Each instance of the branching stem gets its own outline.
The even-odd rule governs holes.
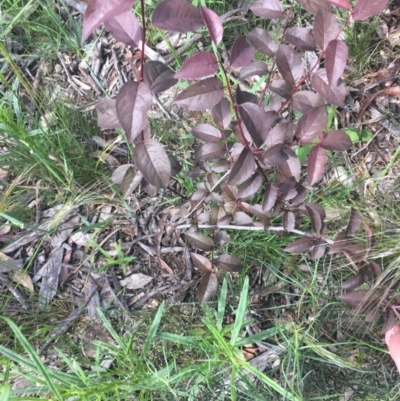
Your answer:
[[[272,74],[276,64],[276,58],[274,58],[271,68],[270,73],[265,84],[265,86],[262,92],[258,103],[260,107],[262,103],[263,103],[267,89],[269,86],[271,80]],[[289,20],[293,10],[294,6],[294,1],[292,0],[290,8],[287,13],[286,16],[285,22],[282,33],[280,44],[281,45],[286,35],[286,32],[289,24]]]
[[[271,226],[267,227],[261,226],[249,226],[227,225],[200,224],[196,226],[200,229],[213,229],[211,230],[220,229],[230,230],[249,231],[261,231],[286,232],[312,238],[316,238],[316,235],[311,233],[296,229],[290,229],[288,230],[281,226]],[[189,224],[182,224],[176,227],[176,229],[179,230],[190,228],[193,225]],[[334,242],[334,240],[324,238],[324,241],[331,246]]]
[[[140,81],[143,81],[144,77],[144,64],[145,52],[146,34],[145,13],[145,7],[144,0],[141,0],[141,8],[142,28],[142,45],[141,49],[140,70]]]
[[[315,63],[305,75],[293,89],[288,98],[283,101],[277,113],[279,115],[286,106],[290,101],[292,97],[299,89],[309,77],[310,77],[316,67],[317,68],[320,64],[321,61],[324,57],[326,52],[327,51],[323,50],[320,55],[318,59]],[[345,22],[341,30],[338,34],[335,39],[337,39],[346,26],[350,23],[351,14],[349,14],[349,16]]]
[[[231,102],[233,106],[236,120],[242,139],[243,143],[246,148],[250,150],[250,146],[245,136],[243,131],[242,122],[239,115],[238,106],[234,98],[232,90],[227,73],[224,67],[222,66],[223,73],[224,73]],[[269,180],[267,176],[256,157],[254,157],[255,162],[258,170],[263,177],[267,184],[268,182],[269,184]]]

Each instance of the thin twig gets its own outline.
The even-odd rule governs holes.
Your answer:
[[[210,190],[209,192],[212,193],[215,188],[223,182],[228,175],[229,175],[230,171],[229,171],[225,173]],[[190,217],[200,206],[204,201],[207,197],[208,195],[204,197],[196,204],[196,205],[190,213],[186,216],[184,217],[186,218]]]
[[[200,224],[196,228],[203,229],[223,229],[228,230],[251,231],[262,231],[285,232],[290,232],[290,233],[312,238],[316,237],[316,235],[301,230],[295,229],[286,229],[281,226],[271,226],[267,227],[261,226],[246,226],[224,225]],[[186,229],[191,227],[191,224],[183,224],[176,227],[177,230]],[[324,238],[324,241],[331,246],[334,242],[334,240]]]
[[[144,0],[141,0],[141,8],[142,28],[142,41],[140,65],[141,66],[140,73],[140,81],[143,81],[144,77],[144,66],[145,50],[146,34],[145,13],[145,7]]]
[[[118,59],[115,51],[114,46],[111,46],[112,56],[112,58],[115,70],[116,70],[118,75],[119,81],[121,87],[125,84],[125,80],[118,65]]]
[[[320,55],[318,59],[312,67],[293,89],[290,94],[282,103],[280,107],[277,112],[278,116],[280,114],[286,105],[290,102],[292,97],[312,74],[315,68],[316,68],[320,65],[320,61],[325,57],[325,54],[326,50],[323,50]],[[342,28],[342,29],[337,35],[335,39],[337,39],[345,27],[349,24],[351,17],[351,13],[350,13],[348,18],[345,22]]]
[[[364,92],[366,92],[382,84],[390,81],[399,80],[400,78],[400,74],[396,74],[398,75],[392,75],[394,76],[387,77],[378,81],[371,85],[370,85],[364,89]]]
[[[272,74],[276,64],[276,58],[274,58],[270,72],[270,73],[265,84],[265,86],[262,92],[259,100],[258,105],[261,106],[265,96],[267,88],[269,87],[269,84],[271,80]],[[289,24],[289,20],[294,6],[294,1],[292,0],[290,8],[287,13],[284,27],[283,28],[281,39],[279,45],[281,45],[286,35],[285,35]]]

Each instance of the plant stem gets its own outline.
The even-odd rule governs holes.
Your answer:
[[[248,142],[244,134],[242,126],[242,123],[239,115],[238,106],[234,98],[232,90],[227,73],[224,67],[222,66],[221,68],[224,74],[226,81],[226,83],[231,101],[232,105],[233,105],[236,121],[238,125],[244,146],[248,149],[251,150]],[[255,162],[258,170],[263,177],[264,179],[267,183],[269,182],[268,178],[265,173],[256,157],[255,158],[253,154],[254,160]]]
[[[313,73],[314,69],[320,65],[320,61],[324,58],[326,50],[323,50],[320,55],[318,59],[313,66],[294,88],[288,97],[281,105],[277,113],[279,115],[287,104],[289,103],[292,97],[299,89],[304,83],[311,75]],[[345,22],[341,30],[335,39],[337,39],[341,33],[349,23],[351,17],[350,13],[348,18]]]
[[[140,81],[143,81],[144,71],[144,66],[145,50],[146,34],[145,15],[145,7],[144,0],[141,0],[141,8],[142,28],[142,45],[141,52],[140,67],[141,65],[140,72]]]
[[[274,58],[271,68],[271,70],[259,100],[258,105],[261,106],[261,105],[264,100],[267,88],[268,88],[271,80],[273,70],[274,70],[276,63],[276,58]],[[292,0],[290,8],[287,13],[284,25],[280,42],[280,46],[281,45],[284,39],[289,22],[289,19],[292,13],[294,5],[294,1]]]
[[[238,105],[235,100],[233,94],[228,75],[224,67],[222,65],[222,70],[224,74],[229,94],[234,110],[236,119],[240,132],[244,146],[248,149],[250,149],[249,143],[248,142],[244,134],[243,129],[241,123],[241,121],[238,110]]]
[[[213,229],[211,230],[218,229],[234,230],[245,231],[272,231],[276,232],[285,231],[290,233],[312,238],[316,237],[316,235],[296,229],[290,229],[288,230],[283,227],[279,226],[271,226],[267,227],[261,226],[246,226],[224,225],[201,224],[197,225],[198,229]],[[190,228],[193,224],[182,224],[178,226],[175,228],[178,230]],[[331,239],[324,238],[324,240],[327,244],[332,245],[335,241]]]
[[[145,7],[144,0],[141,0],[141,9],[142,29],[141,50],[140,67],[140,76],[139,81],[143,83],[144,77],[144,67],[145,49],[146,35],[145,14]],[[144,130],[142,130],[141,133],[141,139],[143,143],[145,139],[144,136]]]

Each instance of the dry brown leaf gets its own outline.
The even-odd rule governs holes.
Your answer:
[[[16,270],[9,273],[9,275],[10,279],[14,282],[21,285],[33,293],[34,291],[33,283],[31,278],[28,273],[25,272],[21,270]]]
[[[127,277],[120,281],[121,286],[133,290],[143,288],[153,280],[153,278],[144,274],[140,273],[136,274],[133,274]]]
[[[167,271],[170,274],[174,274],[173,270],[172,270],[164,260],[159,257],[156,256],[155,258],[159,264],[162,269]]]

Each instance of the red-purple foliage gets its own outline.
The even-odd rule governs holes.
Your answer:
[[[393,329],[400,299],[390,288],[381,299],[373,290],[358,289],[365,282],[375,290],[382,274],[380,265],[366,260],[373,246],[373,233],[356,210],[352,210],[348,227],[331,240],[327,236],[324,208],[316,203],[305,203],[309,188],[321,180],[329,163],[329,151],[348,151],[352,143],[345,131],[331,129],[328,125],[327,105],[343,107],[348,92],[341,78],[347,66],[348,48],[338,37],[350,19],[363,20],[380,13],[388,6],[388,0],[357,0],[353,8],[348,0],[297,0],[304,9],[315,16],[313,27],[285,27],[272,34],[257,26],[246,36],[238,36],[229,50],[228,58],[223,62],[219,46],[223,40],[223,20],[213,11],[201,5],[199,9],[187,0],[162,0],[152,14],[152,25],[160,29],[183,33],[194,32],[200,29],[210,37],[209,47],[188,57],[178,72],[158,61],[145,61],[142,51],[140,77],[123,85],[115,100],[102,101],[97,107],[100,129],[124,128],[129,146],[133,146],[134,164],[119,167],[123,175],[119,180],[123,196],[129,196],[142,179],[149,188],[168,188],[174,171],[173,165],[163,146],[150,131],[147,114],[153,104],[153,96],[170,88],[180,80],[192,81],[173,98],[176,105],[194,111],[211,110],[212,121],[199,123],[190,131],[199,144],[193,151],[193,168],[187,176],[198,179],[197,188],[184,208],[183,217],[191,228],[184,234],[193,247],[204,253],[191,253],[192,264],[203,274],[198,293],[199,303],[207,302],[216,294],[220,272],[236,272],[242,269],[240,259],[219,251],[219,247],[230,241],[226,229],[258,229],[292,232],[302,235],[283,250],[290,253],[309,253],[312,259],[318,259],[327,254],[342,253],[355,271],[355,275],[343,283],[344,293],[338,299],[358,312],[365,312],[367,322],[377,319],[378,305],[384,306],[386,317],[385,332]],[[84,16],[83,41],[102,23],[119,40],[130,46],[137,46],[145,37],[146,20],[139,22],[131,12],[134,0],[91,0]],[[280,0],[258,0],[249,8],[257,17],[271,19],[289,18]],[[233,78],[243,82],[254,76],[262,77],[266,82],[261,95],[250,92]],[[332,5],[349,13],[349,18],[341,25],[332,10]],[[364,225],[367,247],[361,247],[353,235]],[[301,164],[298,154],[306,146],[310,148],[307,160]],[[315,52],[314,62],[309,65],[305,62],[304,52]],[[256,53],[269,57],[268,62],[254,61]],[[264,193],[262,204],[252,202],[254,195]],[[271,226],[270,221],[280,216],[281,226]],[[212,229],[213,235],[198,232],[198,228]]]

